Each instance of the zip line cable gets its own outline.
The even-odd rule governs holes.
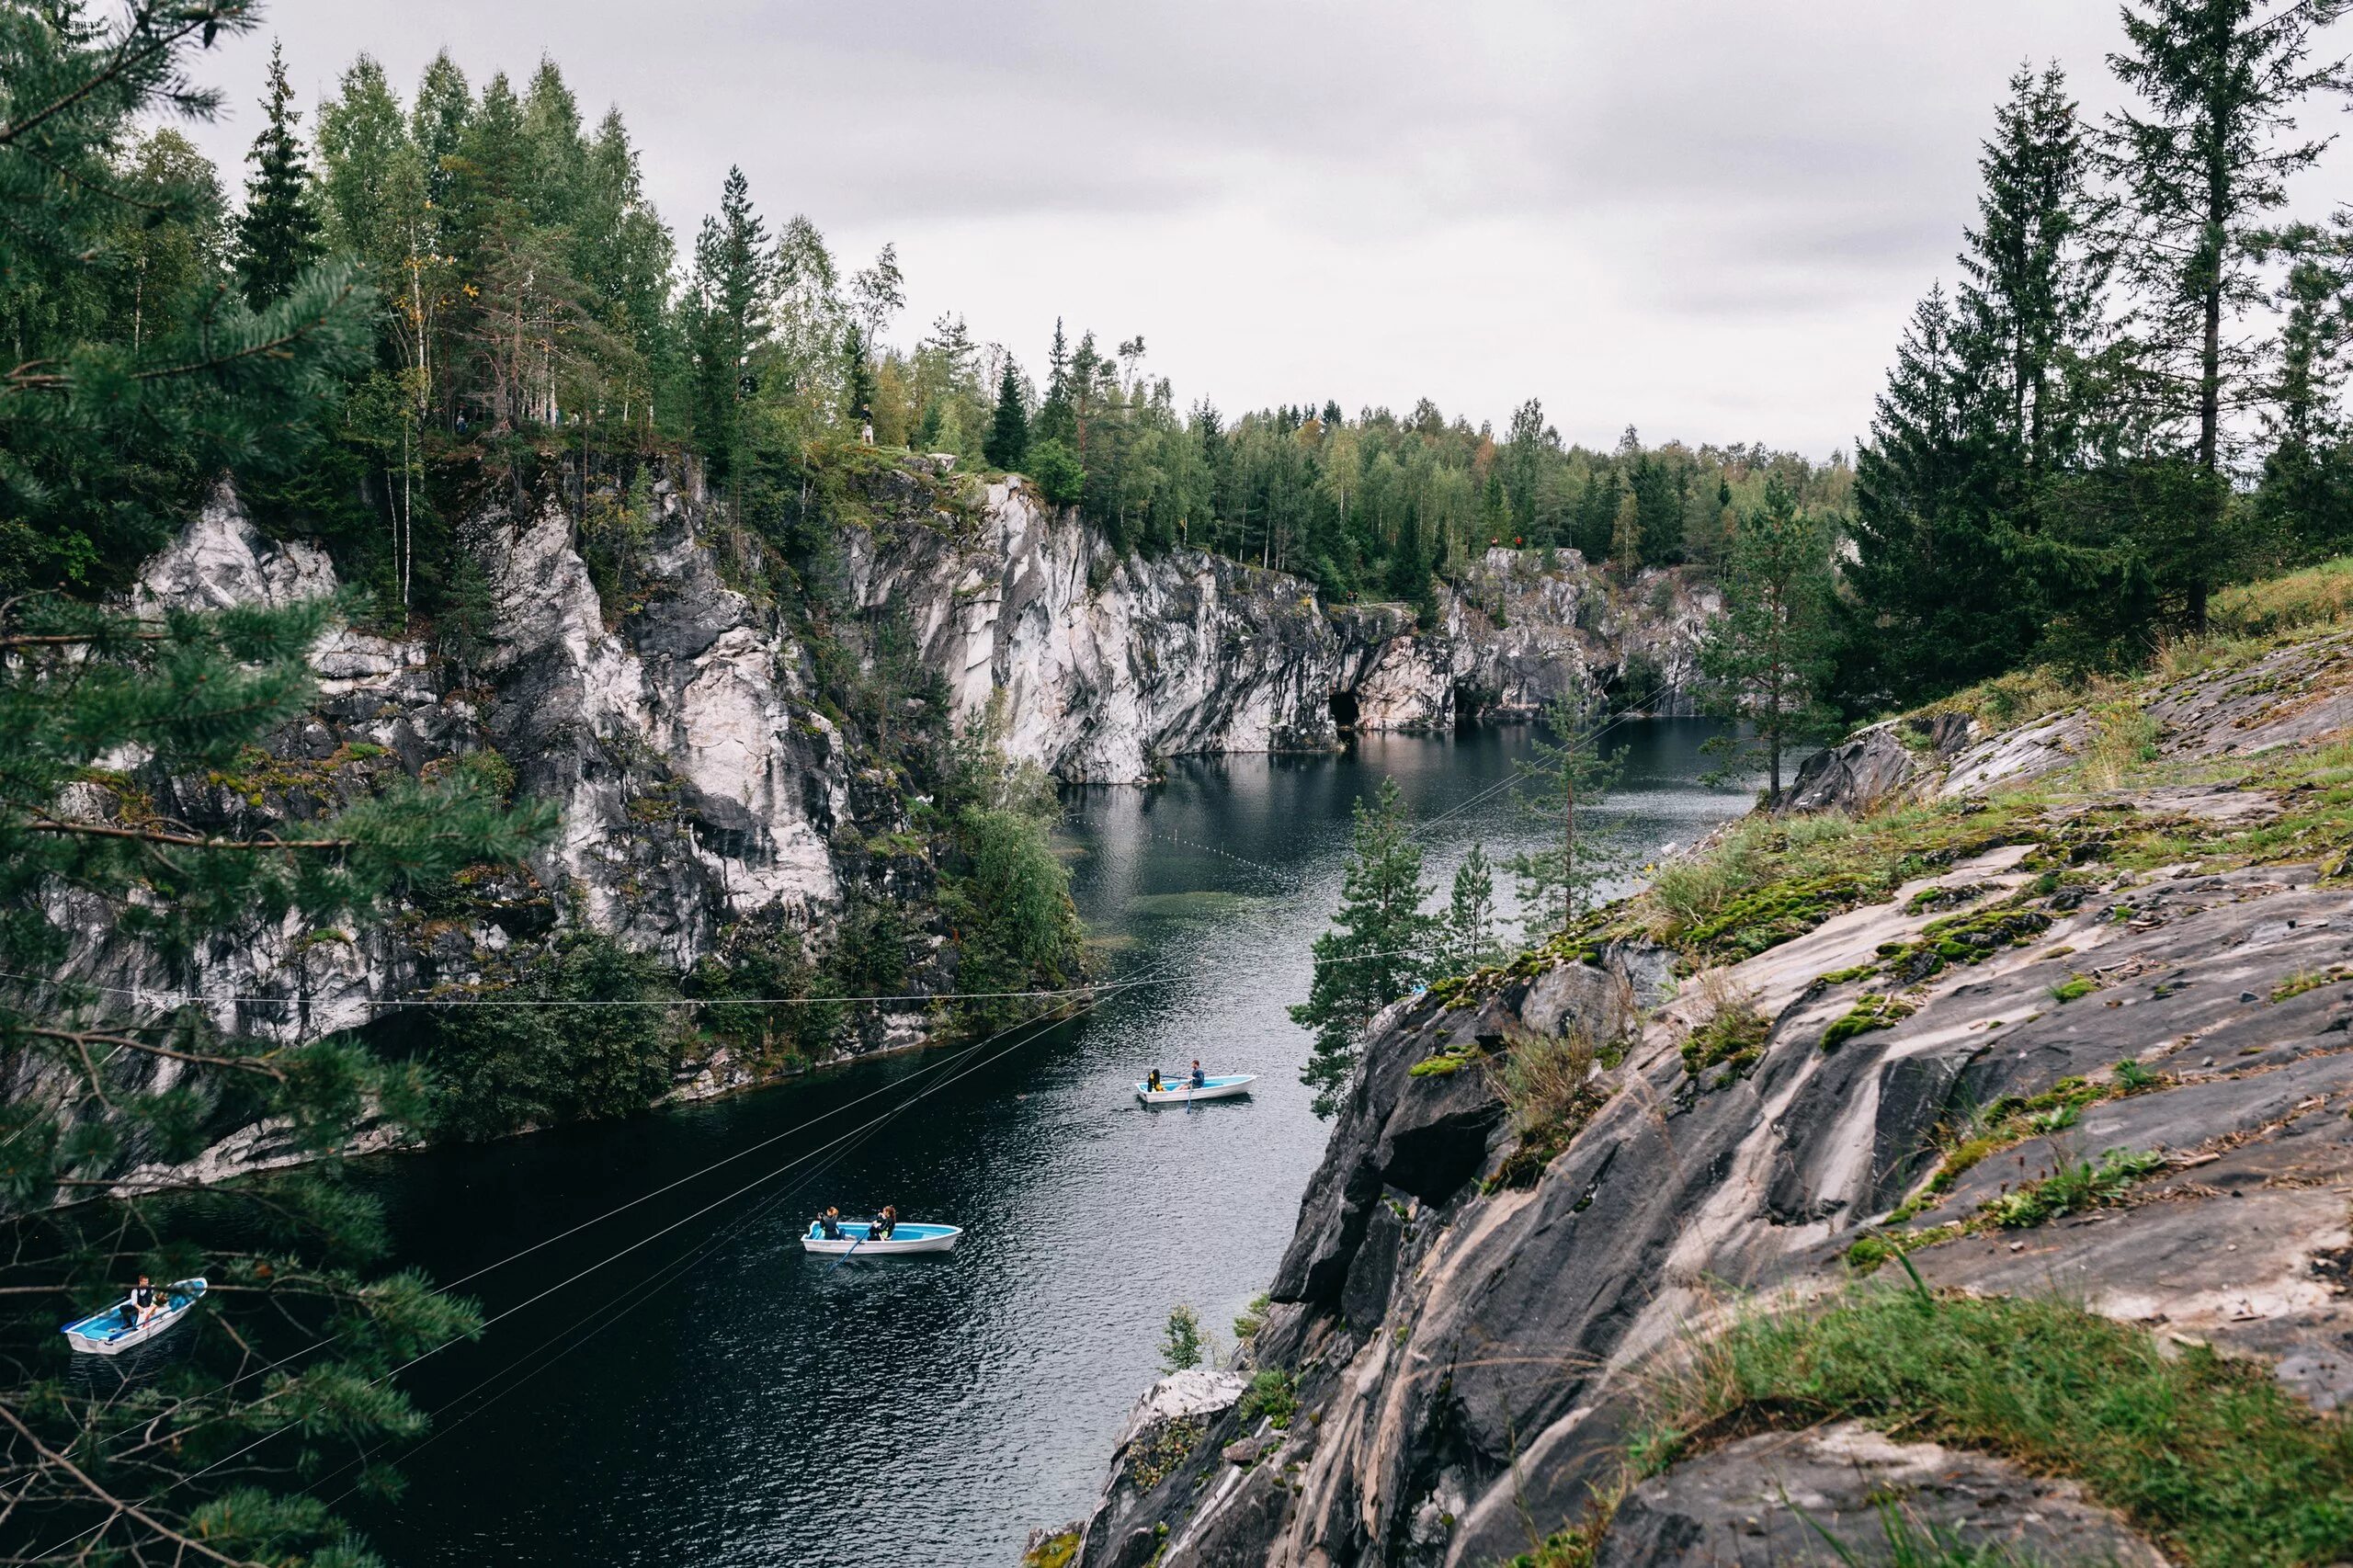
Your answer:
[[[409,1458],[460,1426],[649,1301],[664,1288],[692,1270],[841,1162],[850,1153],[913,1103],[912,1098],[860,1129],[853,1142],[744,1215],[723,1225],[615,1299],[598,1305],[571,1325],[550,1337],[522,1359],[538,1365],[511,1364],[496,1370],[443,1405],[443,1412],[450,1411],[502,1379],[512,1378],[508,1384],[453,1421],[440,1426],[404,1455]],[[1018,1040],[989,1059],[932,1086],[936,1090],[984,1066],[1028,1042]],[[1090,1002],[1048,1024],[1071,1022],[1086,1016],[1098,1005]],[[390,1444],[383,1444],[348,1461],[329,1475],[362,1463]],[[333,1508],[358,1489],[357,1482],[326,1504]],[[569,1336],[570,1342],[550,1351]]]
[[[485,1331],[494,1324],[521,1312],[543,1300],[548,1296],[574,1283],[698,1218],[739,1198],[798,1165],[804,1165],[826,1152],[845,1143],[853,1148],[890,1120],[921,1099],[1004,1057],[1051,1028],[1092,1010],[1094,1004],[1089,1003],[1080,1012],[1070,1012],[1040,1019],[1027,1019],[1014,1025],[968,1049],[961,1058],[944,1058],[942,1065],[953,1065],[959,1060],[969,1061],[972,1055],[1011,1034],[1033,1025],[1037,1026],[1020,1039],[1013,1041],[982,1061],[972,1062],[961,1071],[938,1080],[899,1104],[801,1156],[786,1163],[745,1184],[722,1198],[701,1207],[575,1272],[563,1280],[485,1319],[480,1326]],[[179,1479],[165,1489],[166,1494],[192,1483],[260,1447],[288,1428],[278,1427],[264,1434],[244,1446],[199,1470]],[[427,1349],[371,1380],[367,1386],[371,1388],[379,1386],[436,1355],[458,1341],[447,1340]],[[73,1546],[85,1536],[105,1528],[115,1521],[111,1517],[35,1555],[35,1561],[49,1558]],[[798,1191],[837,1162],[841,1155],[836,1155],[835,1161],[830,1161],[790,1186],[771,1201],[771,1207]],[[226,1418],[226,1412],[181,1431],[175,1436],[182,1441],[189,1434],[212,1422]],[[489,1266],[463,1278],[473,1279],[511,1259]],[[341,1335],[333,1335],[301,1348],[305,1350],[316,1349]],[[445,1293],[457,1283],[437,1289],[436,1294]],[[523,1251],[527,1253],[547,1244],[543,1242]],[[715,1164],[695,1175],[708,1174],[709,1169],[717,1168]],[[620,1208],[632,1207],[641,1199]],[[617,1213],[622,1210],[618,1209],[609,1212]],[[284,1365],[283,1360],[272,1365]],[[592,1224],[599,1221],[592,1221],[585,1223]],[[690,1176],[680,1180],[694,1179]]]

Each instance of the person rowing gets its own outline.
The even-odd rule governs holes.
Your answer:
[[[1194,1059],[1191,1063],[1190,1086],[1195,1089],[1206,1087],[1206,1077],[1200,1059]]]
[[[840,1219],[838,1208],[830,1206],[818,1216],[817,1222],[820,1233],[826,1240],[836,1241],[841,1239]]]

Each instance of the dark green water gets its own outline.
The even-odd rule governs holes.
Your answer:
[[[451,1281],[755,1145],[766,1146],[462,1285],[496,1315],[636,1243],[635,1249],[409,1374],[438,1433],[402,1461],[411,1487],[400,1505],[358,1516],[394,1564],[778,1564],[905,1568],[1012,1562],[1029,1528],[1073,1519],[1089,1506],[1123,1414],[1153,1377],[1167,1308],[1189,1301],[1220,1334],[1273,1272],[1325,1135],[1296,1078],[1308,1041],[1282,1010],[1306,992],[1308,945],[1335,904],[1352,802],[1394,777],[1417,821],[1437,817],[1497,784],[1529,749],[1527,731],[1494,729],[1457,739],[1370,737],[1345,757],[1230,759],[1182,767],[1164,788],[1070,792],[1073,889],[1111,979],[1157,981],[1114,993],[1087,1017],[966,1055],[938,1051],[870,1063],[763,1093],[497,1144],[388,1160],[373,1167],[404,1257]],[[1620,728],[1627,777],[1608,813],[1640,860],[1739,812],[1750,796],[1698,785],[1704,723],[1661,720]],[[797,1246],[810,1210],[824,1201],[968,1227],[954,1256],[827,1267]],[[1129,1086],[1152,1062],[1175,1070],[1199,1055],[1211,1071],[1262,1074],[1255,1098],[1178,1111],[1139,1108]],[[1424,836],[1439,886],[1472,841],[1499,856],[1537,835],[1502,791],[1437,824]]]

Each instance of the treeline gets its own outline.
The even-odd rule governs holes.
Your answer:
[[[2085,116],[2059,66],[2018,72],[1979,161],[1984,181],[1951,289],[1934,287],[1914,313],[1859,460],[1855,514],[1823,683],[1850,713],[1913,702],[2034,660],[2087,667],[2141,659],[2164,636],[2201,633],[2214,586],[2353,547],[2353,467],[2341,399],[2353,323],[2353,226],[2342,213],[2310,222],[2286,211],[2288,182],[2315,163],[2330,139],[2298,132],[2299,116],[2333,111],[2352,83],[2325,32],[2347,8],[2342,0],[2137,0],[2109,63],[2128,95],[2126,107],[2097,122]]]
[[[519,86],[500,74],[477,85],[444,53],[405,95],[363,55],[305,119],[276,57],[240,203],[179,132],[161,128],[116,149],[112,172],[126,192],[175,193],[117,219],[105,263],[67,278],[0,281],[0,302],[22,358],[88,350],[137,358],[145,324],[216,296],[267,308],[323,257],[349,258],[376,324],[372,358],[332,389],[327,444],[291,465],[258,449],[230,455],[266,524],[320,536],[390,614],[466,622],[469,566],[449,532],[468,475],[557,461],[586,505],[600,485],[621,492],[643,458],[685,450],[703,458],[722,500],[755,536],[790,534],[811,472],[847,443],[957,453],[968,467],[1028,473],[1052,501],[1077,506],[1124,546],[1151,551],[1188,545],[1310,575],[1330,595],[1418,600],[1491,543],[1571,548],[1625,571],[1721,557],[1729,517],[1759,504],[1768,479],[1828,514],[1848,505],[1850,470],[1756,447],[1646,446],[1631,432],[1607,452],[1565,444],[1530,399],[1500,434],[1422,402],[1406,414],[1311,403],[1227,417],[1147,370],[1141,337],[1102,350],[1092,333],[1055,336],[1038,375],[945,316],[903,348],[888,341],[904,309],[903,279],[891,246],[862,269],[846,269],[805,217],[771,224],[735,170],[690,244],[681,246],[644,197],[636,149],[618,110],[591,124],[551,61]],[[8,585],[111,587],[161,540],[165,509],[34,528],[13,507],[0,521],[0,576]],[[169,432],[148,455],[154,490],[188,500],[215,460]]]

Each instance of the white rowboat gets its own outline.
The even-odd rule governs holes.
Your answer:
[[[900,1221],[887,1239],[870,1240],[871,1224],[862,1221],[843,1221],[838,1224],[839,1239],[826,1239],[818,1222],[813,1221],[807,1233],[801,1238],[804,1252],[822,1255],[848,1255],[854,1247],[858,1257],[949,1252],[963,1234],[961,1226]]]
[[[156,1337],[178,1323],[209,1289],[205,1278],[196,1278],[156,1288],[159,1306],[143,1323],[136,1323],[136,1313],[129,1312],[129,1299],[61,1328],[74,1350],[110,1356]]]
[[[1246,1095],[1257,1074],[1234,1074],[1208,1077],[1200,1086],[1191,1086],[1188,1078],[1164,1079],[1162,1087],[1156,1090],[1151,1088],[1147,1080],[1135,1084],[1136,1097],[1147,1105],[1180,1105]]]

